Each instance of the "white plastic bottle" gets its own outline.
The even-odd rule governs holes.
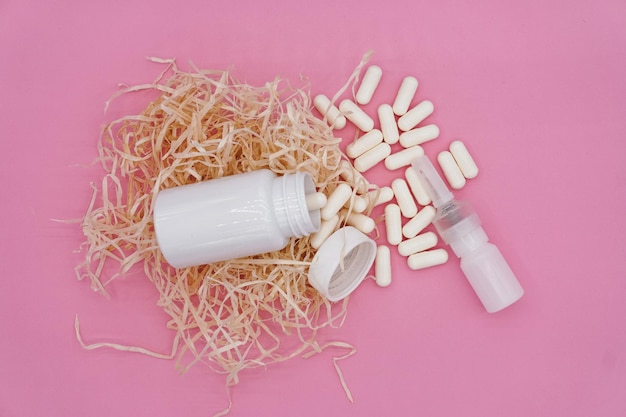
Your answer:
[[[317,231],[320,226],[320,209],[308,210],[305,196],[316,192],[315,186],[309,174],[302,172],[277,176],[269,170],[264,169],[163,190],[158,194],[154,209],[154,221],[157,240],[165,259],[174,267],[181,268],[205,264],[278,250],[286,246],[291,237],[302,237]]]
[[[523,296],[524,291],[502,254],[496,246],[488,242],[488,238],[475,211],[466,203],[455,200],[429,159],[425,156],[421,156],[413,162],[413,167],[417,172],[437,211],[433,222],[442,239],[451,247],[456,256],[460,258],[460,266],[475,292],[489,313],[496,312],[512,304]]]

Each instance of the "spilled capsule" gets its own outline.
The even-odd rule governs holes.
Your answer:
[[[400,136],[395,117],[392,107],[388,104],[381,104],[378,109],[378,114],[381,131],[385,142],[391,145],[397,143],[399,140]]]
[[[365,105],[369,103],[382,77],[383,72],[381,68],[375,65],[370,65],[366,71],[363,78],[355,97],[357,102],[362,105]]]
[[[414,146],[409,148],[408,148],[392,154],[385,159],[385,165],[388,170],[395,170],[409,165],[417,158],[424,155],[424,151],[422,147],[418,146]]]
[[[403,216],[407,218],[411,218],[417,214],[418,210],[414,199],[411,193],[405,180],[400,178],[398,178],[393,181],[391,186],[393,190],[396,200]]]
[[[390,187],[386,186],[376,190],[372,190],[367,193],[366,197],[369,201],[373,201],[373,206],[377,206],[391,201],[394,197],[393,191]]]
[[[399,141],[402,146],[406,148],[417,145],[420,145],[426,142],[436,139],[440,134],[440,130],[436,124],[430,124],[425,126],[415,128],[402,133],[399,137]]]
[[[382,142],[358,157],[354,161],[354,167],[360,172],[364,172],[370,169],[382,161],[391,154],[391,148],[389,144]]]
[[[478,168],[474,160],[463,142],[459,140],[454,140],[450,145],[449,149],[461,171],[465,178],[469,179],[477,177],[478,172]]]
[[[393,104],[393,111],[397,116],[401,116],[405,114],[408,110],[413,99],[416,93],[418,86],[418,81],[415,77],[407,76],[403,80],[400,86]]]
[[[385,222],[386,234],[388,243],[392,245],[398,245],[402,240],[402,233],[401,214],[400,207],[396,204],[389,204],[384,208]]]
[[[392,279],[391,262],[390,250],[388,246],[381,245],[377,247],[377,251],[375,261],[375,280],[377,285],[381,287],[385,287],[391,284]]]
[[[356,158],[368,151],[383,141],[383,133],[377,129],[373,129],[362,136],[358,138],[351,143],[346,147],[346,154],[351,158]]]
[[[340,111],[345,114],[345,117],[349,120],[359,129],[364,132],[368,132],[374,128],[374,122],[372,118],[360,108],[357,104],[352,101],[348,99],[344,99],[339,106]]]
[[[412,238],[416,236],[429,225],[431,224],[435,216],[436,212],[433,206],[429,205],[423,208],[410,220],[403,226],[402,231],[403,235],[407,238]]]
[[[342,207],[350,198],[352,194],[352,189],[349,185],[345,183],[340,183],[334,191],[328,196],[326,204],[322,207],[321,212],[321,218],[326,221],[339,212]]]
[[[405,178],[409,186],[409,187],[415,198],[420,205],[425,206],[431,203],[430,197],[428,193],[422,184],[420,179],[417,173],[414,168],[411,166],[405,170]]]
[[[321,192],[314,192],[316,193],[307,194],[305,198],[307,210],[312,211],[320,209],[324,207],[327,203],[327,199],[325,195]]]
[[[416,270],[434,266],[442,264],[448,261],[448,252],[444,249],[433,249],[428,251],[419,252],[409,256],[407,260],[407,264],[412,270]]]
[[[453,156],[449,151],[444,151],[438,154],[437,160],[448,182],[453,189],[459,189],[463,188],[466,183],[466,180],[462,173]]]
[[[326,220],[322,220],[319,230],[315,233],[311,235],[310,245],[315,249],[318,249],[329,237],[335,229],[339,221],[339,216],[336,214]]]
[[[346,218],[346,223],[349,225],[354,227],[363,233],[368,234],[372,232],[375,228],[375,221],[370,217],[364,214],[352,212]]]
[[[314,97],[314,106],[322,116],[326,117],[328,123],[335,129],[341,129],[345,127],[346,123],[346,118],[341,114],[339,109],[335,106],[327,96],[321,94]]]
[[[428,100],[424,100],[418,104],[398,119],[398,125],[399,129],[406,132],[412,129],[433,113],[434,109],[434,106],[432,102]]]
[[[418,235],[412,238],[402,241],[398,246],[398,250],[401,256],[407,256],[430,249],[437,245],[438,239],[436,234],[432,232],[426,232],[426,233]]]

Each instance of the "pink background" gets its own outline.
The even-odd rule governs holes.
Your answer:
[[[384,290],[368,279],[353,295],[344,328],[322,333],[322,339],[353,342],[359,352],[341,364],[356,403],[347,402],[332,366],[333,351],[245,373],[233,393],[233,415],[282,416],[626,416],[626,243],[626,120],[626,4],[622,1],[309,1],[64,1],[56,2],[4,0],[0,2],[0,131],[3,139],[0,155],[0,263],[2,267],[0,286],[0,416],[110,416],[115,415],[208,416],[226,406],[223,379],[200,365],[180,377],[172,362],[108,350],[83,351],[74,338],[73,319],[78,313],[87,342],[104,341],[135,344],[167,353],[174,335],[165,329],[166,315],[156,306],[157,292],[140,272],[112,284],[110,300],[92,292],[87,282],[77,282],[73,269],[82,257],[74,252],[82,240],[80,229],[50,220],[82,217],[90,196],[90,181],[100,181],[100,167],[86,167],[95,157],[99,127],[110,117],[144,108],[147,97],[136,94],[105,116],[102,105],[121,83],[151,82],[161,68],[144,60],[145,56],[176,57],[184,68],[190,60],[203,69],[233,68],[239,78],[257,85],[278,76],[294,79],[301,73],[311,78],[312,93],[335,93],[367,50],[375,50],[373,61],[386,72],[374,102],[391,102],[402,76],[415,75],[420,80],[419,99],[431,99],[437,108],[430,120],[441,126],[442,137],[424,147],[432,157],[457,137],[465,140],[482,170],[458,195],[474,203],[493,241],[502,248],[527,292],[519,303],[497,315],[486,314],[453,259],[445,265],[414,274],[399,256],[393,257],[394,283]],[[377,168],[368,177],[384,186],[395,176]]]

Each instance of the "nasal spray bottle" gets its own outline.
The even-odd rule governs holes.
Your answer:
[[[455,200],[453,195],[449,190],[426,155],[415,159],[412,164],[430,197],[437,212],[433,222],[442,240],[448,244],[460,261],[460,267],[487,311],[493,313],[505,308],[521,298],[524,292],[516,277],[499,250],[496,246],[488,242],[488,237],[481,225],[481,221],[475,211],[467,203]]]

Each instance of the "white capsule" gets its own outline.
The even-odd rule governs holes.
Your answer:
[[[358,138],[346,147],[346,154],[351,158],[356,158],[380,143],[383,141],[383,135],[381,131],[377,129],[373,129],[362,136]]]
[[[436,139],[440,135],[440,130],[437,125],[431,124],[426,126],[420,127],[404,132],[400,135],[399,140],[400,144],[405,148],[417,145],[419,145],[428,141]]]
[[[402,232],[405,237],[410,239],[416,236],[429,225],[431,224],[435,216],[436,212],[433,206],[429,205],[423,208],[410,220],[402,227]]]
[[[349,225],[354,227],[363,233],[368,234],[372,232],[375,228],[375,224],[374,220],[370,217],[364,214],[360,213],[353,213],[355,212],[349,214],[346,218],[346,223]]]
[[[400,130],[404,131],[408,131],[412,129],[433,113],[434,109],[434,106],[432,102],[428,100],[424,100],[418,104],[398,119],[398,126]]]
[[[389,247],[383,245],[377,246],[377,251],[375,261],[375,276],[376,284],[381,287],[385,287],[390,285],[392,279],[391,268],[391,258],[390,251]]]
[[[337,186],[337,188],[328,196],[326,205],[321,209],[321,219],[327,220],[337,213],[350,198],[352,194],[352,188],[348,184],[342,183]]]
[[[311,235],[310,245],[315,249],[318,249],[328,238],[332,234],[336,227],[339,221],[339,217],[335,214],[330,218],[321,222],[319,230],[315,233]]]
[[[402,242],[398,245],[398,250],[401,256],[409,256],[416,253],[422,252],[428,249],[435,247],[438,241],[437,235],[432,232],[426,232],[426,233],[418,235],[410,239],[406,240]]]
[[[378,206],[378,205],[386,203],[390,201],[394,198],[393,190],[389,187],[385,186],[377,190],[373,190],[368,192],[366,197],[369,201],[373,201],[373,206]]]
[[[307,194],[305,198],[307,209],[310,211],[317,210],[322,208],[326,205],[327,201],[327,197],[321,192],[317,192],[315,193]]]
[[[412,101],[414,97],[418,87],[418,83],[417,79],[411,76],[409,76],[404,78],[399,89],[393,104],[393,110],[396,115],[401,116],[405,114],[409,108]]]
[[[359,104],[364,105],[369,103],[381,79],[382,75],[382,69],[375,65],[371,65],[366,71],[363,78],[358,90],[356,94],[356,100]]]
[[[392,187],[396,200],[399,206],[403,216],[407,218],[412,218],[417,214],[418,210],[416,204],[412,195],[405,180],[403,179],[395,179],[392,183],[391,187]]]
[[[438,154],[437,159],[446,178],[448,182],[453,189],[461,189],[466,184],[466,180],[462,173],[453,156],[449,151],[444,151]]]
[[[321,94],[314,97],[314,105],[319,112],[322,116],[326,117],[328,123],[335,129],[342,129],[346,124],[346,118],[341,114],[339,109],[333,104],[327,96]]]
[[[368,132],[374,128],[374,120],[361,109],[357,104],[352,101],[348,99],[344,99],[339,106],[340,111],[345,114],[345,117],[353,123],[359,129],[364,132]]]
[[[448,259],[448,252],[444,249],[434,249],[417,253],[409,256],[407,262],[410,269],[416,270],[434,266],[439,265],[445,263]]]
[[[386,206],[384,211],[385,219],[386,234],[388,243],[392,245],[398,245],[402,240],[402,233],[401,214],[400,207],[396,204],[390,204]]]
[[[352,184],[358,193],[364,193],[368,191],[369,187],[369,183],[352,165],[349,161],[345,160],[341,160],[338,168],[339,172],[339,176],[346,182]]]
[[[457,140],[450,143],[450,151],[459,167],[465,178],[469,179],[474,178],[478,175],[478,168],[474,160],[471,155],[462,141]]]
[[[351,208],[352,212],[357,213],[362,213],[367,209],[368,205],[368,200],[365,198],[354,194],[353,198],[349,199],[344,205],[344,207],[349,208]]]
[[[428,193],[424,187],[417,173],[413,167],[408,167],[405,171],[405,177],[410,189],[418,203],[424,207],[432,202]]]
[[[379,121],[384,140],[386,143],[393,144],[397,143],[400,137],[394,113],[392,107],[388,104],[381,104],[378,109],[378,113]]]
[[[385,159],[391,152],[391,148],[389,144],[383,142],[363,154],[354,160],[354,166],[358,172],[364,172],[375,166],[377,164]]]
[[[411,165],[413,161],[424,154],[423,148],[419,146],[414,146],[392,154],[385,159],[385,165],[387,169],[391,170],[395,170],[405,166]]]

